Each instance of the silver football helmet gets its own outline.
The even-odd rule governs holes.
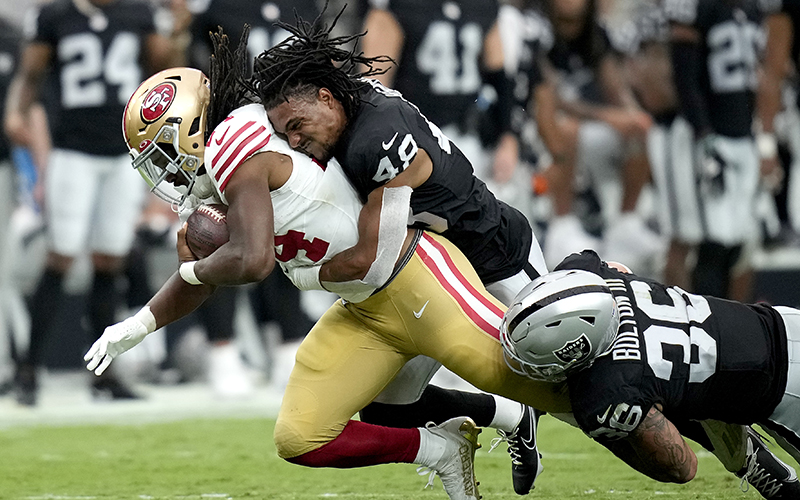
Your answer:
[[[153,75],[140,85],[128,101],[123,116],[123,131],[134,165],[156,195],[180,207],[190,192],[200,199],[213,194],[213,187],[207,175],[201,175],[204,157],[206,121],[206,112],[210,97],[209,79],[198,69],[178,67],[165,70]],[[172,174],[173,183],[163,182]]]
[[[612,293],[603,279],[594,273],[581,270],[561,270],[540,277],[529,284],[518,294],[504,316],[500,330],[506,363],[515,372],[533,379],[551,382],[563,382],[571,372],[590,366],[596,358],[607,352],[616,336],[619,324],[619,311]]]

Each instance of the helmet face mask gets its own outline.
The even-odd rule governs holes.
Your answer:
[[[154,194],[178,207],[184,203],[194,187],[199,176],[203,176],[203,162],[205,143],[206,112],[210,96],[209,80],[201,71],[190,68],[172,68],[157,73],[141,84],[128,101],[123,118],[123,132],[130,151],[133,165],[144,179]],[[209,191],[206,183],[202,183],[204,192]],[[213,185],[210,191],[207,195],[213,194]]]
[[[519,293],[505,315],[500,330],[506,363],[513,372],[533,379],[556,383],[565,381],[570,374],[590,366],[596,358],[608,352],[615,338],[619,324],[619,312],[612,293],[601,277],[589,272],[578,270],[555,271],[536,279]]]

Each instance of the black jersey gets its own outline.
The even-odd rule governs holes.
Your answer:
[[[393,87],[416,104],[433,123],[443,127],[452,124],[460,124],[476,100],[482,84],[480,65],[484,38],[496,20],[498,12],[497,0],[371,0],[373,7],[385,9],[392,13],[400,25],[404,35],[404,41]]]
[[[620,325],[617,336],[609,352],[597,359],[591,367],[571,375],[568,380],[573,412],[580,427],[594,438],[624,437],[637,426],[655,403],[661,404],[666,417],[674,421],[715,419],[731,423],[748,424],[765,420],[773,411],[782,398],[786,386],[787,344],[784,322],[778,312],[767,305],[751,305],[687,293],[676,287],[667,287],[654,281],[611,269],[591,250],[566,258],[556,269],[581,269],[596,273],[604,278],[614,295],[620,311]]]
[[[751,135],[752,116],[754,111],[755,93],[758,83],[758,60],[764,45],[764,33],[760,25],[762,17],[757,0],[743,0],[736,2],[712,0],[665,0],[665,12],[671,22],[691,26],[700,33],[700,43],[702,66],[705,70],[701,72],[699,84],[707,106],[707,119],[715,133],[730,137],[742,137]]]
[[[4,20],[0,19],[0,100],[4,102],[10,83],[17,68],[20,41],[21,37],[20,33]],[[5,134],[0,134],[0,161],[4,161],[8,159],[10,155],[10,147]]]
[[[248,43],[248,50],[251,60],[260,53],[278,44],[288,37],[290,33],[274,25],[279,21],[295,24],[295,13],[303,19],[310,22],[317,18],[319,11],[316,0],[280,0],[258,1],[226,0],[196,0],[189,4],[194,15],[191,28],[193,42],[191,50],[192,65],[207,72],[212,48],[209,33],[215,32],[220,25],[235,45],[239,41],[245,22],[251,27]]]
[[[370,86],[361,92],[362,102],[334,152],[350,180],[363,200],[375,189],[383,185],[405,169],[414,160],[420,148],[428,153],[434,168],[429,179],[412,192],[411,205],[415,225],[443,234],[464,253],[485,283],[491,283],[514,275],[526,265],[532,242],[532,231],[526,218],[519,211],[496,199],[483,182],[473,175],[472,166],[463,154],[445,135],[398,92],[387,88],[370,79]]]
[[[800,0],[761,0],[761,4],[765,15],[780,13],[786,14],[790,19],[793,30],[792,47],[791,51],[793,59],[796,65],[800,64]]]
[[[44,43],[53,47],[55,88],[57,93],[55,102],[59,109],[50,110],[52,138],[55,147],[99,155],[111,155],[126,154],[127,148],[120,138],[120,123],[126,102],[144,78],[140,62],[145,37],[155,32],[154,13],[148,2],[136,0],[116,0],[106,5],[96,6],[96,14],[88,15],[78,10],[72,0],[57,0],[41,6],[36,19],[35,32],[29,38],[34,42]]]

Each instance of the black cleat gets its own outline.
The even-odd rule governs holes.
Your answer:
[[[781,460],[770,451],[758,433],[748,426],[746,466],[737,474],[742,480],[741,487],[745,492],[748,484],[754,487],[765,499],[800,499],[800,484],[795,470]]]
[[[508,451],[512,460],[512,476],[514,491],[519,495],[526,495],[533,489],[535,480],[542,471],[541,456],[538,450],[536,436],[539,414],[537,410],[528,406],[524,406],[522,418],[519,424],[510,434],[498,429],[497,433],[501,436],[493,441],[492,449],[505,440],[508,445]]]

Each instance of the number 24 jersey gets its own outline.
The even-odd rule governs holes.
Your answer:
[[[620,310],[620,329],[609,352],[597,359],[591,367],[570,376],[568,381],[574,416],[582,429],[596,439],[611,439],[625,436],[637,427],[653,405],[660,403],[666,417],[674,421],[715,419],[732,423],[748,424],[766,419],[780,401],[786,384],[787,343],[784,324],[778,312],[767,305],[748,305],[707,296],[690,294],[676,287],[667,287],[657,282],[608,268],[592,250],[567,257],[556,269],[583,269],[597,274],[605,280],[614,295]]]

